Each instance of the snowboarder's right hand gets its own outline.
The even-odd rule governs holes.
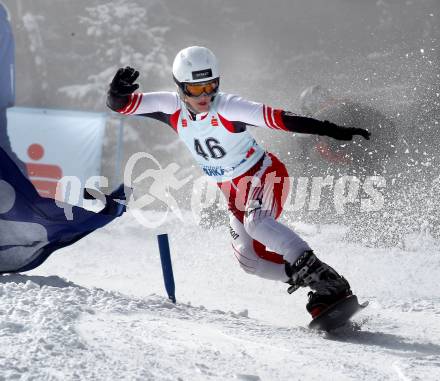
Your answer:
[[[356,135],[361,135],[365,140],[370,140],[371,133],[365,129],[361,128],[350,127],[346,127],[340,126],[326,120],[322,123],[324,127],[323,134],[338,140],[346,141],[350,141]]]
[[[128,66],[127,67],[118,69],[118,70],[110,84],[109,92],[113,95],[119,97],[123,97],[131,94],[139,88],[139,85],[134,83],[139,76],[139,72],[132,68]]]

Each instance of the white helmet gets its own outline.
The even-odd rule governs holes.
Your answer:
[[[212,51],[207,48],[198,46],[191,46],[180,51],[175,57],[172,70],[174,79],[176,83],[182,91],[185,91],[185,83],[191,84],[209,82],[215,80],[219,80],[220,74],[219,76],[218,61]]]

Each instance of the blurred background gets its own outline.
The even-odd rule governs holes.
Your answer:
[[[440,239],[438,201],[440,194],[439,162],[440,76],[439,64],[440,2],[435,0],[275,0],[271,2],[256,0],[188,0],[184,1],[158,0],[71,1],[65,0],[2,0],[10,13],[16,44],[16,106],[106,112],[105,100],[107,87],[118,67],[129,65],[139,70],[141,91],[174,90],[170,67],[177,51],[189,45],[205,45],[217,53],[221,66],[221,90],[298,113],[304,113],[301,93],[311,86],[321,86],[331,101],[320,107],[321,100],[316,100],[317,108],[312,115],[346,125],[356,124],[373,132],[372,143],[367,147],[358,141],[342,146],[310,137],[257,129],[251,131],[263,146],[284,160],[292,177],[356,175],[361,178],[373,174],[385,177],[387,185],[384,189],[385,205],[380,211],[360,213],[358,208],[343,215],[335,213],[330,193],[323,193],[323,201],[317,210],[306,207],[285,214],[284,219],[309,223],[342,223],[350,226],[347,240],[361,240],[370,245],[403,245],[408,233],[424,234],[435,239]],[[184,146],[170,128],[152,120],[137,118],[124,119],[124,164],[133,153],[143,151],[153,154],[163,166],[176,161],[183,169],[178,176],[202,176]],[[113,181],[119,118],[113,115],[107,124],[102,159],[102,173]],[[201,221],[205,228],[226,222],[226,213],[208,209]],[[184,189],[174,194],[183,208],[187,204],[191,189]],[[149,183],[138,185],[138,192],[147,192]],[[347,103],[350,110],[341,109],[339,105]],[[333,160],[335,156],[349,159]]]

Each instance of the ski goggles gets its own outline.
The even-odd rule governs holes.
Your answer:
[[[192,97],[198,97],[204,94],[208,96],[216,94],[218,92],[219,84],[219,77],[211,81],[199,83],[182,83],[182,89],[185,95]]]

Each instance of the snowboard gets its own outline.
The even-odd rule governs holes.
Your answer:
[[[314,329],[321,330],[329,332],[344,325],[358,312],[368,306],[369,301],[359,304],[358,300],[356,295],[351,295],[346,298],[342,300],[330,307],[315,318],[309,323],[309,328]]]

